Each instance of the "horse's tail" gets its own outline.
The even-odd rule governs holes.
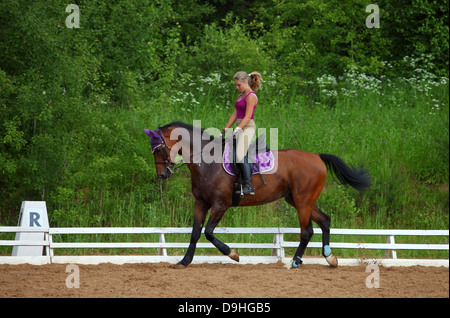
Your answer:
[[[328,154],[319,154],[320,158],[324,162],[328,169],[332,171],[337,179],[344,185],[349,185],[359,191],[364,191],[368,189],[371,185],[371,180],[368,174],[367,170],[355,167],[351,167],[347,166],[343,160],[338,157],[334,155]]]

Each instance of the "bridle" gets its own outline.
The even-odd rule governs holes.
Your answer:
[[[184,165],[187,164],[184,162],[179,166],[175,168],[172,167],[181,162],[183,161],[181,160],[175,162],[170,159],[170,153],[172,152],[172,148],[167,144],[165,138],[161,132],[160,129],[156,129],[153,133],[153,137],[156,137],[160,140],[154,140],[157,138],[151,138],[151,150],[153,154],[157,149],[162,147],[164,151],[163,158],[165,160],[158,160],[160,161],[155,160],[155,165],[162,164],[164,164],[166,169],[170,171],[170,173],[173,173],[179,169]]]

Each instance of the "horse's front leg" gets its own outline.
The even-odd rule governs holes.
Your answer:
[[[210,206],[202,201],[196,200],[194,207],[194,222],[191,237],[190,243],[186,253],[183,259],[177,264],[179,268],[183,268],[187,266],[192,262],[194,255],[197,243],[200,237],[202,229],[206,216],[208,210],[209,210]]]
[[[213,206],[210,217],[207,223],[205,230],[205,237],[221,252],[225,255],[238,262],[239,262],[239,257],[238,252],[229,248],[229,246],[217,239],[213,234],[214,230],[220,221],[222,217],[226,211],[228,207],[219,206],[218,208]]]

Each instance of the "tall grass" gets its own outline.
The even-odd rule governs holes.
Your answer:
[[[278,128],[278,148],[295,148],[317,153],[331,153],[343,158],[349,165],[360,165],[367,169],[372,177],[373,185],[369,192],[359,193],[348,187],[338,185],[332,178],[328,178],[326,188],[316,204],[332,218],[332,228],[396,228],[449,229],[448,177],[449,173],[449,107],[448,80],[435,78],[429,82],[419,79],[380,80],[350,72],[340,79],[324,76],[292,92],[277,92],[275,83],[269,78],[259,95],[259,102],[255,115],[257,126],[261,128]],[[48,203],[51,225],[75,227],[92,226],[166,226],[187,227],[192,225],[193,197],[190,191],[190,175],[186,168],[164,181],[157,180],[147,137],[142,132],[143,127],[152,129],[175,120],[191,123],[195,120],[201,120],[203,128],[214,127],[222,130],[233,110],[236,95],[232,82],[224,82],[214,74],[207,78],[191,79],[191,83],[184,83],[183,89],[159,100],[153,100],[151,107],[145,102],[126,110],[112,111],[107,119],[116,130],[126,135],[132,145],[112,162],[98,162],[98,166],[105,169],[104,178],[117,178],[116,186],[104,186],[97,175],[92,176],[99,182],[97,186],[81,187],[76,191],[62,188],[52,195]],[[241,227],[262,227],[267,226],[298,227],[297,212],[282,200],[263,206],[240,208],[230,208],[218,226]],[[242,235],[234,239],[267,241],[267,237],[254,238]],[[155,117],[155,110],[158,106],[160,110]],[[86,173],[99,173],[88,169]],[[133,240],[146,239],[133,236]]]

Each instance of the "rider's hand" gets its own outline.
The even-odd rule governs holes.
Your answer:
[[[221,133],[221,137],[225,138],[227,133],[230,128],[224,128]]]

